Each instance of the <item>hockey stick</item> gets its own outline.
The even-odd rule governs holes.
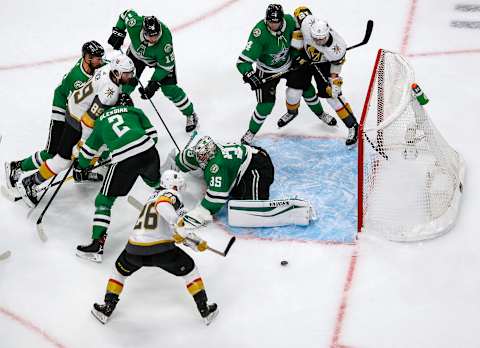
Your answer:
[[[66,173],[62,179],[48,202],[37,220],[36,225],[38,235],[40,239],[44,242],[45,242],[49,239],[48,238],[45,233],[44,230],[42,223],[43,217],[48,209],[48,208],[52,202],[68,176],[70,172],[73,168],[73,162],[68,169]]]
[[[49,239],[48,238],[44,231],[43,225],[42,223],[43,217],[48,209],[48,208],[54,199],[64,182],[66,182],[69,176],[70,171],[73,169],[74,163],[72,162],[66,173],[62,179],[59,183],[58,186],[51,197],[44,209],[37,220],[36,225],[37,231],[40,239],[44,242],[45,242]],[[111,163],[110,159],[88,169],[87,170],[87,171],[91,171],[100,167],[107,165]]]
[[[223,252],[211,247],[207,245],[207,250],[208,250],[221,256],[226,257],[233,244],[234,244],[236,240],[236,236],[233,236],[229,241],[224,251]],[[127,196],[127,201],[135,208],[140,211],[141,211],[143,207],[142,203],[132,196]],[[188,237],[186,237],[186,239],[192,242],[196,242],[195,241]]]
[[[0,261],[4,260],[10,257],[11,255],[11,251],[9,250],[6,251],[0,254]]]
[[[347,47],[346,49],[347,51],[358,47],[367,44],[371,36],[373,29],[373,24],[374,24],[373,20],[368,20],[367,23],[364,37],[362,41],[352,46]],[[281,77],[289,72],[293,71],[298,70],[300,66],[297,66],[297,67],[289,69],[286,71],[277,73],[261,80],[262,84],[264,84],[268,82]],[[309,63],[312,65],[317,65],[314,63]]]
[[[388,156],[382,150],[377,148],[365,133],[365,136],[367,140],[375,151],[388,161]],[[346,105],[343,100],[339,97],[336,98],[347,112],[350,116],[354,117],[354,116],[350,110],[346,107]],[[315,65],[315,68],[325,83],[329,85],[330,84],[329,82],[318,67],[319,66]]]
[[[173,137],[166,124],[151,99],[152,98],[148,98],[151,104],[161,121],[163,125],[166,130],[172,141],[176,147],[179,152],[180,150],[180,149]],[[142,83],[139,78],[136,78],[139,84],[142,89],[145,89]],[[125,54],[121,48],[120,47],[120,52],[123,54]]]

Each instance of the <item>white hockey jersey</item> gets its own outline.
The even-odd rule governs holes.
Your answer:
[[[142,210],[133,231],[130,236],[128,243],[131,245],[145,247],[153,247],[160,244],[173,243],[174,226],[183,212],[183,205],[181,202],[181,198],[178,192],[174,190],[163,190],[161,191],[156,191],[146,202]]]
[[[115,105],[121,92],[121,87],[113,82],[110,77],[110,67],[108,64],[98,69],[97,69],[91,79],[86,82],[81,88],[72,93],[68,99],[68,116],[81,123],[83,130],[90,128],[90,132],[94,125],[95,119],[103,113],[105,107]],[[81,136],[84,138],[88,137],[88,133]]]
[[[315,43],[311,35],[311,27],[316,18],[312,15],[308,15],[302,22],[300,29],[302,35],[294,35],[291,45],[297,49],[304,49],[308,57],[311,61],[320,63],[325,62],[332,62],[338,64],[332,64],[331,72],[339,74],[341,70],[341,68],[346,51],[346,44],[342,37],[337,32],[330,28],[331,41],[328,45],[322,46]]]

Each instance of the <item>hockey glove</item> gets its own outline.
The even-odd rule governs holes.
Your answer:
[[[243,79],[246,83],[250,84],[252,90],[255,90],[260,88],[262,83],[261,82],[260,78],[258,76],[255,72],[255,71],[252,70],[247,72],[243,75]]]
[[[295,58],[292,65],[292,69],[298,69],[302,67],[303,66],[308,63],[308,60],[301,56],[299,56]]]
[[[184,240],[183,243],[185,246],[189,247],[195,251],[204,252],[207,248],[207,243],[206,241],[201,239],[199,236],[192,232],[191,232],[186,235]]]
[[[78,159],[75,159],[73,163],[73,175],[72,175],[76,183],[87,181],[95,182],[99,182],[103,180],[103,176],[101,174],[97,173],[91,172],[92,167],[86,168],[84,168],[84,169],[80,167]]]
[[[327,94],[328,94],[333,98],[337,98],[342,94],[341,87],[343,83],[343,79],[340,76],[332,78],[331,76],[329,79],[329,86],[326,87]]]
[[[152,79],[151,82],[150,80],[145,88],[141,87],[139,88],[139,92],[141,96],[142,99],[150,99],[155,93],[159,88],[160,86],[158,81],[154,81]]]
[[[116,50],[119,50],[123,43],[126,36],[126,32],[116,27],[112,27],[112,33],[109,38],[107,42]]]

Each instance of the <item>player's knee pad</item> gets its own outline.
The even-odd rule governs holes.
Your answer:
[[[274,103],[258,103],[256,109],[257,113],[263,116],[269,115],[272,111],[274,106]]]
[[[287,103],[291,105],[295,105],[299,103],[302,96],[303,92],[301,89],[297,89],[289,87],[287,87],[286,94],[286,99]]]

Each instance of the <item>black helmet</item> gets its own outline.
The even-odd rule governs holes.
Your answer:
[[[279,22],[283,21],[284,15],[283,9],[281,5],[279,4],[271,4],[267,7],[265,19],[266,21],[275,22]]]
[[[133,100],[132,99],[129,95],[125,93],[121,93],[118,98],[116,106],[134,106]]]
[[[143,27],[142,25],[143,30],[146,35],[151,36],[161,35],[161,27],[160,23],[156,17],[154,16],[146,16],[143,21]]]
[[[82,47],[82,57],[84,57],[87,53],[95,57],[103,57],[104,53],[104,49],[97,41],[93,40],[92,41],[86,42]]]

